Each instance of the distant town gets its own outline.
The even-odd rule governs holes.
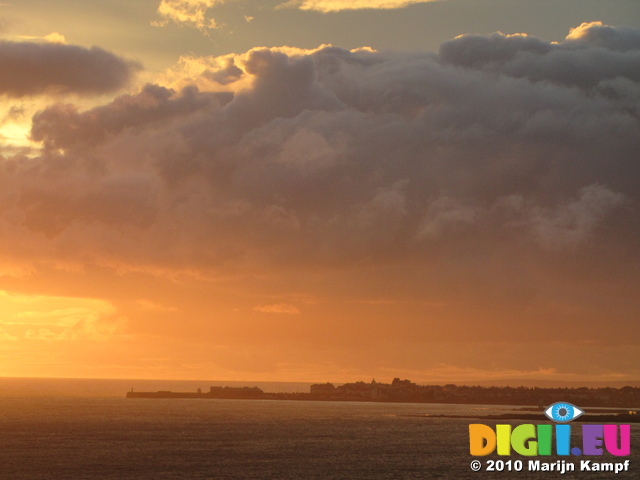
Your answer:
[[[640,405],[640,388],[628,386],[621,388],[562,388],[458,386],[453,384],[441,385],[419,385],[409,380],[396,378],[390,383],[383,383],[373,380],[369,382],[362,381],[335,386],[333,383],[311,384],[309,393],[277,393],[265,392],[257,387],[231,387],[211,386],[209,391],[183,392],[160,391],[154,392],[127,392],[127,398],[199,398],[224,399],[339,401],[465,404],[515,405],[537,405],[544,406],[559,401],[569,402],[584,407],[615,407],[637,409]]]

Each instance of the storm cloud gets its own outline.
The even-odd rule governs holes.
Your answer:
[[[0,82],[0,95],[15,97],[44,94],[76,93],[89,95],[115,92],[128,84],[135,72],[141,68],[139,64],[125,60],[98,47],[85,48],[80,46],[43,42],[15,42],[3,40],[0,44],[0,68],[3,72]]]
[[[42,208],[49,208],[53,203],[33,204],[42,181],[49,195],[77,202],[74,184],[121,185],[113,191],[113,221],[128,219],[134,206],[122,200],[122,193],[143,179],[153,195],[144,202],[161,216],[146,223],[150,234],[176,215],[185,232],[201,232],[185,242],[196,251],[206,252],[230,241],[243,254],[271,255],[282,247],[299,250],[302,257],[342,260],[345,255],[418,255],[449,235],[509,235],[537,242],[542,247],[565,248],[616,233],[602,227],[615,211],[622,216],[637,200],[638,113],[640,54],[637,31],[593,24],[580,26],[563,43],[554,44],[521,35],[463,36],[443,45],[439,55],[390,53],[323,47],[313,51],[259,48],[235,57],[233,67],[238,85],[236,92],[201,91],[193,86],[177,91],[151,84],[137,94],[123,96],[106,105],[79,113],[74,105],[54,104],[33,117],[32,137],[45,145],[45,153],[20,182],[27,223],[37,230]],[[69,225],[103,218],[99,204],[81,199],[84,215],[68,215]],[[548,239],[562,228],[573,232],[555,243]],[[573,73],[571,65],[590,69]],[[206,71],[209,85],[216,72]],[[185,208],[190,215],[176,214]]]

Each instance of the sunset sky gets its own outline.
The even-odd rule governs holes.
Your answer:
[[[0,376],[308,381],[388,380],[399,375],[425,384],[502,379],[579,382],[640,381],[640,9],[637,0],[59,0],[3,0],[0,9]]]

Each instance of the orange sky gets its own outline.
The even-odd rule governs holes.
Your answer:
[[[417,48],[379,48],[365,37],[360,45],[304,47],[304,32],[294,31],[288,45],[221,51],[215,43],[233,35],[231,18],[253,31],[255,45],[263,45],[259,23],[268,19],[274,27],[293,14],[309,21],[406,14],[459,8],[459,3],[400,2],[394,9],[342,11],[339,2],[305,2],[265,11],[263,20],[248,4],[221,7],[211,2],[147,2],[131,8],[130,17],[105,14],[105,19],[134,38],[135,25],[152,36],[173,38],[183,53],[170,59],[153,50],[141,34],[130,49],[119,51],[118,43],[86,43],[91,33],[69,24],[70,17],[34,15],[43,4],[34,0],[19,8],[11,1],[0,7],[0,68],[0,101],[5,111],[0,127],[0,376],[152,378],[299,381],[345,381],[402,376],[416,381],[441,383],[510,379],[590,382],[638,380],[640,229],[637,212],[640,75],[640,30],[632,26],[611,26],[589,19],[566,26],[564,39],[487,32],[441,38],[435,53]]]

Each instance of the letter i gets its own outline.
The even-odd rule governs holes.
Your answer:
[[[556,425],[556,453],[559,455],[568,456],[570,452],[570,447],[571,425]]]
[[[500,425],[496,425],[497,445],[497,455],[511,455],[511,425],[505,424]]]
[[[538,449],[538,455],[551,455],[552,425],[544,424],[537,425]]]

